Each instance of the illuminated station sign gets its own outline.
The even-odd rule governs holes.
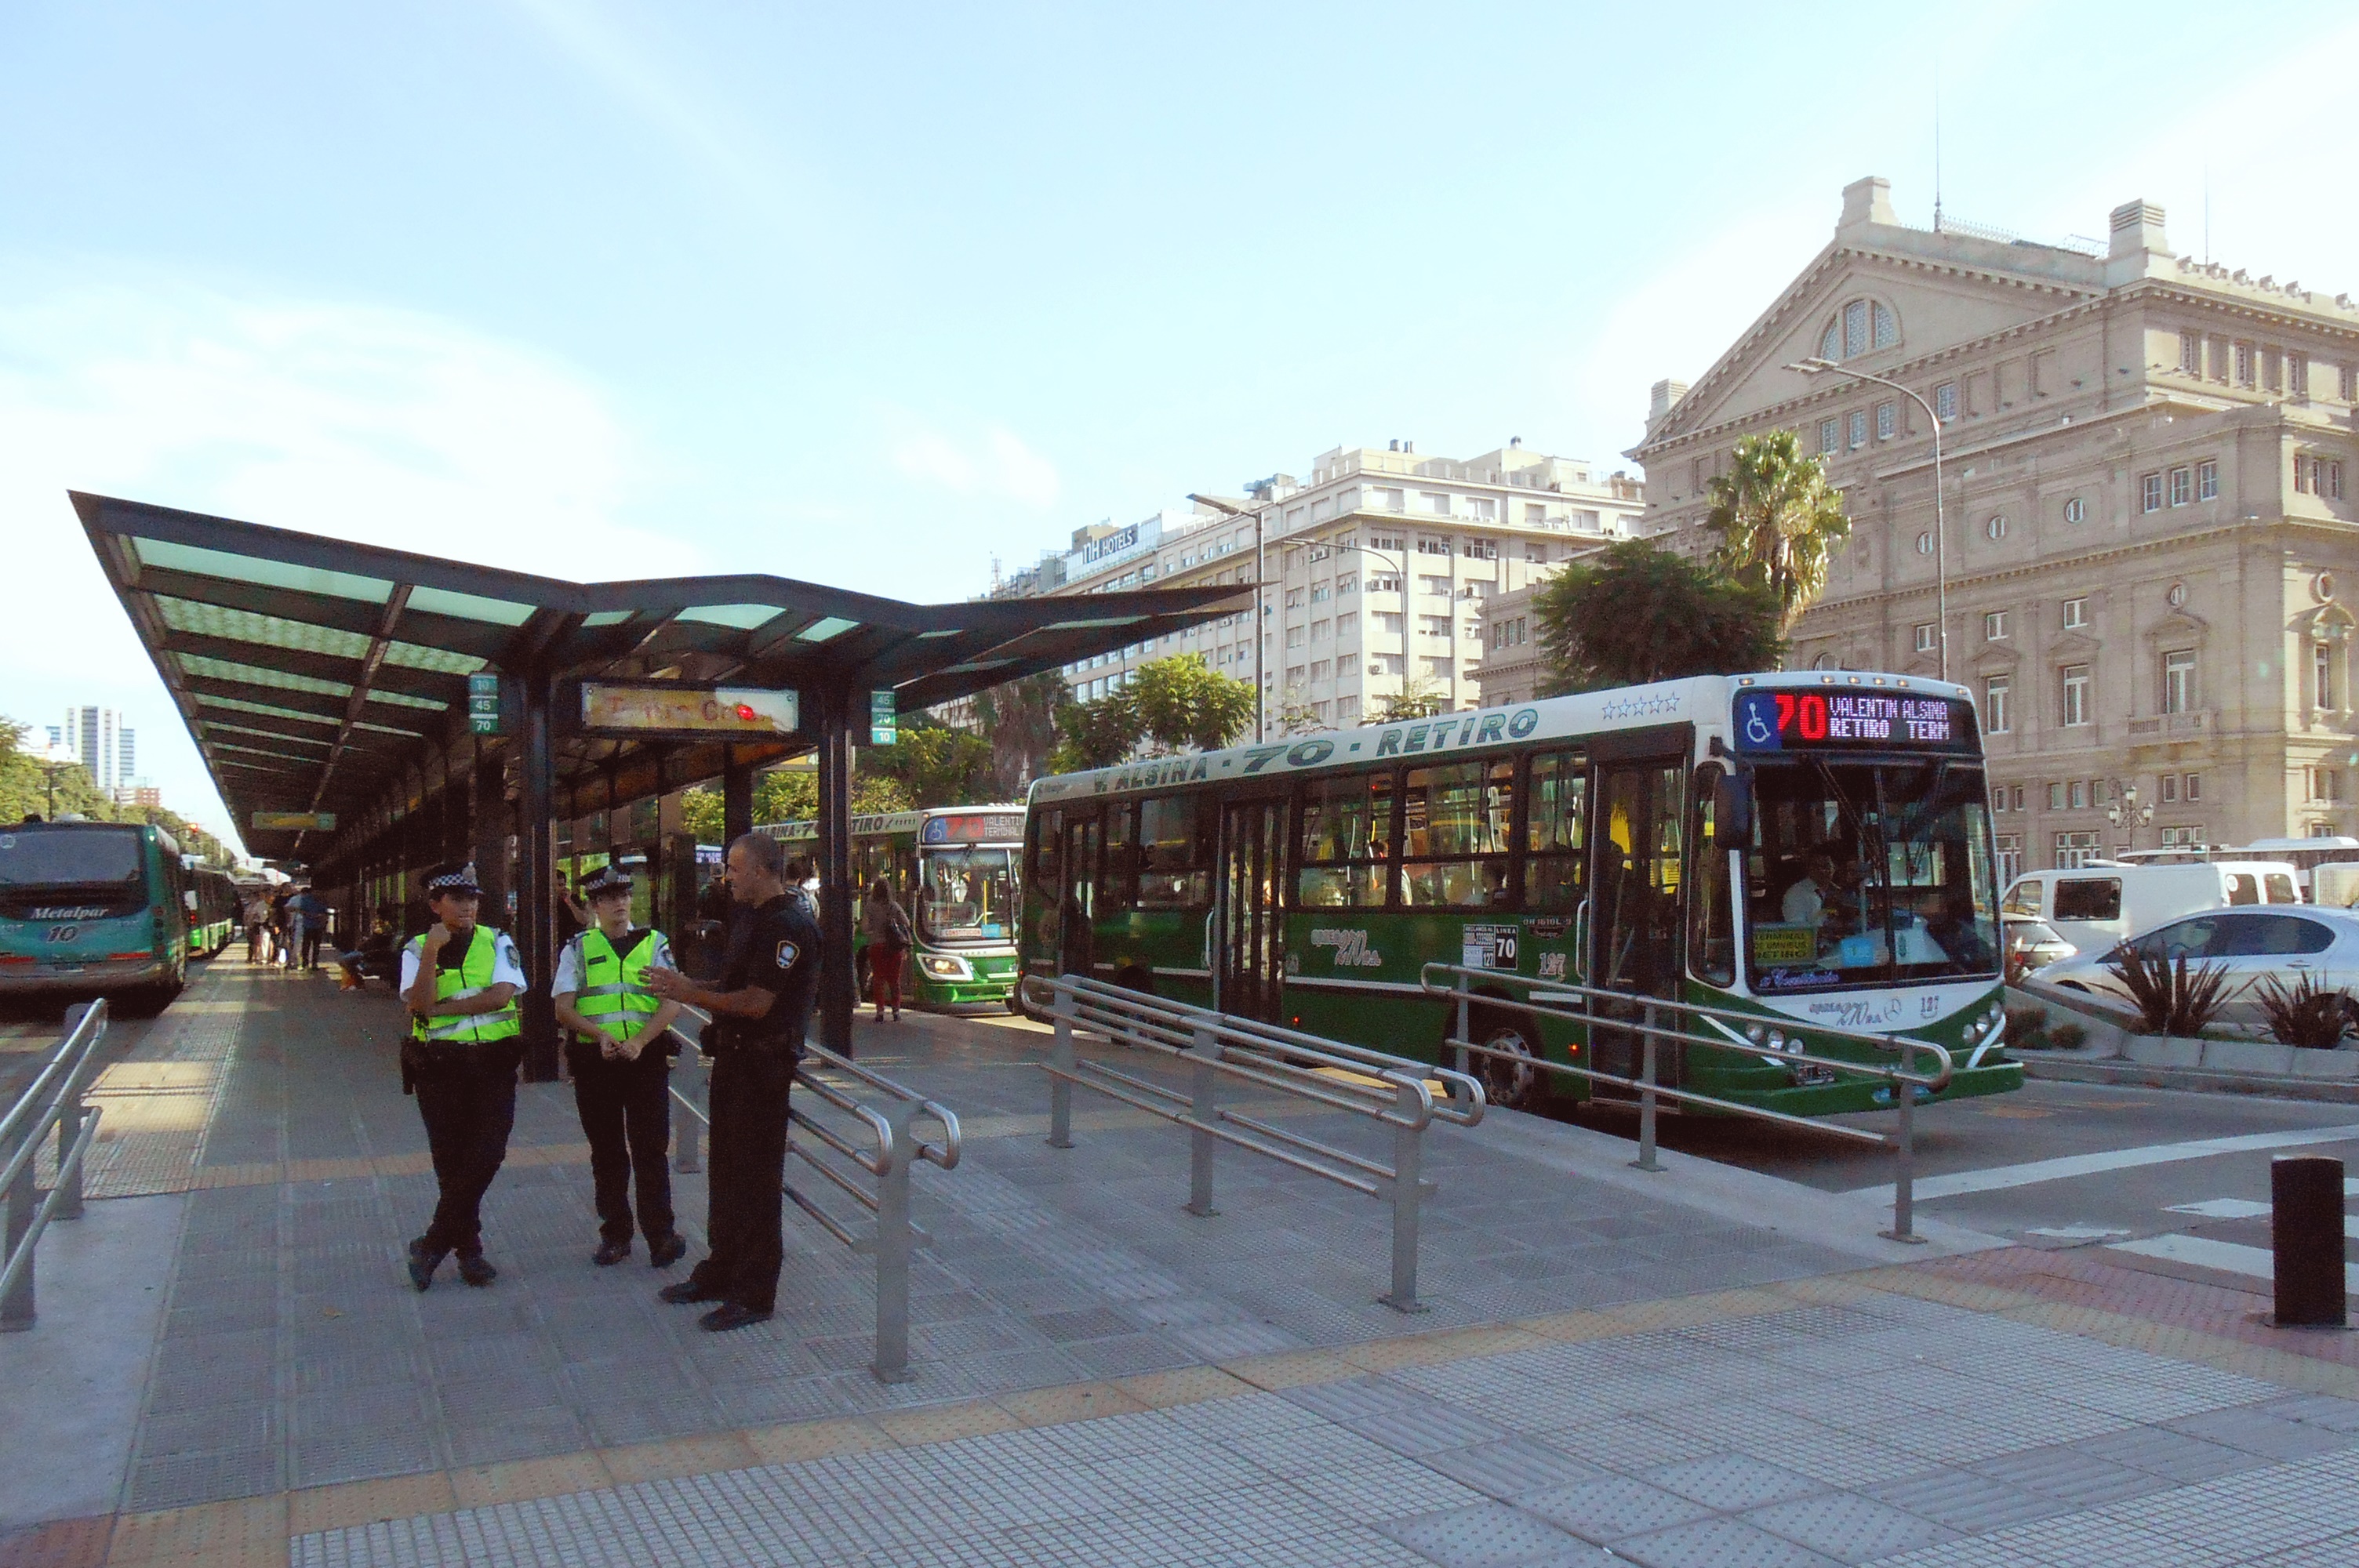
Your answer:
[[[1734,725],[1738,751],[1772,752],[1793,749],[1973,752],[1976,735],[1971,705],[1963,699],[1885,691],[1799,689],[1745,690],[1734,698]]]
[[[585,681],[581,689],[581,724],[585,731],[605,734],[699,736],[772,736],[790,734],[799,730],[799,693],[794,690],[622,685]]]

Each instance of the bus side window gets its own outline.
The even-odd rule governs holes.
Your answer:
[[[1691,842],[1693,860],[1690,886],[1690,961],[1695,977],[1710,984],[1727,986],[1734,983],[1736,946],[1728,862],[1732,844],[1722,837],[1722,825],[1726,818],[1724,798],[1731,783],[1728,774],[1719,768],[1700,768],[1696,772]]]
[[[1526,909],[1534,911],[1573,910],[1582,899],[1586,840],[1584,814],[1586,784],[1583,757],[1574,752],[1536,755],[1530,759],[1523,886]]]
[[[1030,829],[1034,837],[1031,883],[1045,895],[1052,895],[1060,878],[1063,826],[1061,811],[1051,810],[1031,814]]]
[[[1123,913],[1134,906],[1138,858],[1137,832],[1138,804],[1132,800],[1109,805],[1106,815],[1103,866],[1094,914],[1101,915]]]
[[[1295,907],[1384,907],[1391,858],[1393,773],[1386,772],[1307,780],[1301,795]]]
[[[1138,803],[1136,904],[1142,908],[1193,909],[1206,907],[1210,902],[1210,872],[1209,835],[1199,830],[1200,805],[1196,794],[1148,798]]]
[[[1402,903],[1424,907],[1491,908],[1506,904],[1513,806],[1514,766],[1511,759],[1413,769],[1407,774],[1402,853]]]

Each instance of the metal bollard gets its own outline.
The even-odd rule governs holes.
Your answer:
[[[1661,1172],[1664,1168],[1657,1159],[1657,1130],[1658,1101],[1654,1091],[1657,1081],[1658,1042],[1656,1033],[1656,1010],[1653,1003],[1645,1004],[1643,1014],[1642,1061],[1640,1111],[1640,1156],[1630,1163],[1636,1168],[1647,1172]]]
[[[2271,1168],[2275,1325],[2285,1327],[2345,1327],[2348,1324],[2343,1252],[2343,1162],[2330,1156],[2297,1155],[2275,1157]]]
[[[1417,1297],[1421,1192],[1421,1127],[1396,1124],[1393,1130],[1394,1173],[1390,1192],[1393,1227],[1391,1291],[1379,1301],[1401,1313],[1413,1314],[1429,1310]],[[1424,1104],[1414,1087],[1404,1084],[1397,1087],[1397,1112],[1405,1119],[1415,1119],[1424,1111]]]
[[[1924,1244],[1925,1238],[1913,1231],[1913,1125],[1916,1085],[1896,1078],[1891,1085],[1898,1112],[1898,1125],[1897,1130],[1893,1228],[1880,1233],[1887,1238],[1905,1243]],[[1904,1045],[1902,1054],[1904,1070],[1913,1070],[1913,1049]]]
[[[1461,973],[1456,979],[1455,987],[1458,994],[1455,1005],[1456,1022],[1455,1038],[1462,1042],[1471,1042],[1470,1025],[1469,977]],[[1462,1044],[1456,1052],[1455,1070],[1463,1073],[1470,1071],[1470,1052]]]
[[[38,1202],[34,1161],[28,1159],[6,1194],[5,1249],[0,1252],[0,1260],[16,1257],[31,1230]],[[35,1325],[35,1258],[27,1248],[20,1271],[0,1302],[0,1332],[22,1332]]]
[[[1068,1149],[1072,1147],[1071,1122],[1073,1087],[1070,1076],[1076,1070],[1077,1062],[1071,1021],[1077,1006],[1070,991],[1059,990],[1054,1002],[1054,1035],[1050,1056],[1052,1069],[1050,1122],[1048,1142],[1053,1148]]]
[[[53,1217],[60,1220],[77,1220],[83,1215],[83,1179],[81,1161],[69,1161],[73,1145],[80,1135],[89,1109],[82,1100],[87,1088],[85,1075],[92,1075],[98,1059],[95,1041],[70,1078],[68,1098],[57,1128],[56,1158],[59,1173],[59,1190]],[[69,1034],[81,1026],[93,1004],[84,1003],[69,1009],[64,1019]],[[102,1022],[100,1037],[104,1035]]]
[[[1190,1129],[1190,1199],[1185,1206],[1190,1213],[1207,1217],[1216,1215],[1212,1189],[1217,1139],[1204,1129],[1212,1125],[1218,1117],[1217,1096],[1218,1075],[1213,1065],[1221,1059],[1221,1043],[1210,1030],[1195,1030],[1189,1054],[1193,1058],[1190,1116],[1198,1125]]]
[[[886,1112],[891,1130],[888,1169],[877,1177],[875,1357],[872,1368],[879,1381],[896,1383],[908,1380],[909,1272],[914,1237],[909,1210],[910,1172],[917,1159],[918,1141],[911,1130],[911,1121],[922,1107],[903,1101]]]

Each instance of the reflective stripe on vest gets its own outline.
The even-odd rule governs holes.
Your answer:
[[[662,999],[645,987],[645,978],[660,938],[650,931],[625,956],[619,956],[602,930],[594,927],[574,938],[579,978],[587,982],[592,964],[605,966],[618,978],[609,983],[583,985],[574,992],[574,1011],[592,1020],[600,1032],[617,1041],[625,1041],[664,1004]]]
[[[496,1011],[436,1020],[413,1016],[412,1036],[422,1041],[486,1043],[516,1037],[521,1033],[520,1004],[513,997],[506,1006]],[[478,926],[458,967],[436,969],[437,1000],[469,1000],[492,986],[500,933]],[[425,963],[423,935],[411,941],[408,950]]]

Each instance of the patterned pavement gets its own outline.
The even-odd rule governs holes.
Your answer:
[[[1857,1260],[1694,1208],[1538,1165],[1458,1129],[1433,1135],[1422,1317],[1377,1307],[1386,1235],[1381,1206],[1245,1155],[1223,1159],[1218,1219],[1185,1217],[1185,1141],[1125,1111],[1086,1109],[1074,1152],[1046,1149],[1034,1034],[939,1020],[863,1033],[863,1054],[961,1111],[970,1141],[960,1170],[919,1172],[914,1381],[887,1389],[864,1371],[871,1297],[863,1261],[798,1222],[776,1321],[717,1339],[657,1302],[645,1263],[592,1271],[587,1173],[567,1090],[532,1086],[487,1220],[496,1287],[408,1292],[398,1254],[431,1199],[416,1117],[393,1079],[391,1003],[232,964],[217,968],[122,1064],[125,1103],[169,1108],[125,1118],[107,1191],[188,1190],[189,1215],[116,1516],[56,1522],[0,1541],[0,1564],[551,1563],[1514,1564],[1620,1559],[1659,1564],[2359,1562],[2359,1383],[2344,1336],[2294,1336],[2250,1322],[2251,1297],[2055,1252],[2000,1251],[1859,1273]],[[682,1179],[682,1216],[701,1215],[701,1187]]]

